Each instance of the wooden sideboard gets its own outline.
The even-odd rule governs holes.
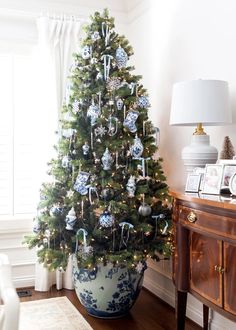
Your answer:
[[[174,245],[173,262],[173,279],[176,289],[176,308],[177,330],[183,330],[185,326],[185,320],[187,297],[187,293],[189,292],[203,303],[203,329],[208,330],[208,325],[209,307],[235,322],[236,322],[236,199],[226,199],[220,196],[186,193],[182,190],[172,190],[170,193],[173,198]]]

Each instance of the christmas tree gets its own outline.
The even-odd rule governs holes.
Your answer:
[[[126,38],[117,34],[114,30],[114,21],[106,10],[101,14],[96,12],[91,19],[91,23],[85,29],[86,35],[81,45],[81,52],[74,55],[74,63],[71,70],[70,81],[62,111],[58,142],[56,146],[57,157],[49,162],[49,174],[54,181],[42,185],[37,217],[35,219],[33,233],[25,239],[30,248],[37,246],[39,261],[51,270],[66,267],[68,257],[75,252],[79,266],[89,268],[101,263],[124,264],[130,268],[140,266],[149,257],[158,259],[169,257],[171,250],[171,210],[167,184],[162,168],[161,159],[155,159],[154,155],[157,150],[154,136],[155,130],[148,118],[149,102],[147,92],[140,82],[141,76],[131,74],[134,67],[128,66],[128,59],[134,53]]]
[[[226,136],[224,139],[223,144],[223,148],[220,154],[220,159],[233,159],[233,156],[235,156],[234,148],[229,137],[230,136]]]

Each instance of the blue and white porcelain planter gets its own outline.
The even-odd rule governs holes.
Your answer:
[[[81,303],[90,315],[101,318],[117,318],[126,315],[136,300],[142,287],[144,270],[139,274],[137,271],[131,270],[121,266],[115,267],[111,264],[106,265],[100,264],[93,270],[84,269],[78,268],[77,261],[74,256],[73,265],[73,277],[76,293]]]

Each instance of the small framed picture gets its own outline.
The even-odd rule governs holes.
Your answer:
[[[236,173],[234,173],[231,177],[229,183],[229,188],[232,195],[236,196]]]
[[[204,178],[203,189],[202,193],[207,194],[218,194],[220,193],[222,178],[224,165],[220,164],[207,164],[205,168],[205,173]]]
[[[201,179],[201,174],[191,173],[189,175],[188,173],[185,189],[186,192],[198,192],[199,190]]]
[[[222,180],[221,189],[222,189],[228,188],[229,190],[229,183],[230,179],[232,176],[232,175],[236,173],[236,164],[234,165],[230,164],[228,165],[224,165]]]

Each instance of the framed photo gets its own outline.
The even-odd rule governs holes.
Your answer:
[[[185,189],[186,192],[198,192],[199,190],[201,179],[201,174],[191,173],[189,175],[188,173]]]
[[[218,194],[220,193],[222,178],[224,165],[220,164],[207,164],[205,168],[205,173],[204,178],[203,189],[202,193],[207,194]]]
[[[232,195],[236,196],[236,173],[234,173],[231,177],[229,183],[229,188]]]
[[[229,190],[229,185],[230,179],[236,172],[236,164],[231,164],[227,165],[224,165],[222,180],[221,189],[228,188]]]

